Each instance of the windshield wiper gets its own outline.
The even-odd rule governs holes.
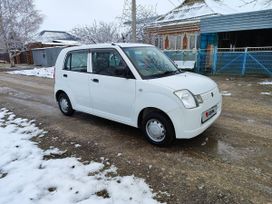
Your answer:
[[[158,74],[164,76],[170,75],[174,74],[172,75],[182,73],[182,71],[178,69],[177,70],[165,71],[164,73]]]
[[[179,73],[181,72],[177,70],[174,70],[170,71],[166,71],[162,73],[155,74],[151,76],[152,78],[155,77],[161,77],[165,76],[174,75],[178,73]]]

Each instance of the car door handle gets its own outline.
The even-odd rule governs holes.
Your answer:
[[[92,79],[93,82],[98,83],[99,83],[99,80],[97,79]]]
[[[67,78],[69,76],[66,74],[62,74],[64,75],[62,76]]]

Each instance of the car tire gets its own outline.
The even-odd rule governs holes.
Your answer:
[[[144,133],[146,138],[151,144],[163,147],[171,145],[175,139],[175,131],[173,125],[171,121],[168,117],[163,114],[159,112],[152,112],[150,113],[149,113],[144,117],[142,121],[142,125],[141,129],[142,129]]]
[[[67,116],[69,116],[73,115],[74,111],[74,109],[73,109],[69,98],[65,93],[61,93],[58,98],[58,102],[59,108],[62,113]]]

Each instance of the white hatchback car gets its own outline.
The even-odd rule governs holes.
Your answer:
[[[73,114],[74,110],[87,113],[142,129],[148,141],[155,145],[164,146],[171,144],[176,139],[192,138],[200,134],[210,126],[219,116],[221,112],[222,98],[217,86],[215,82],[204,76],[192,73],[180,71],[167,56],[154,46],[142,44],[116,44],[98,44],[66,48],[61,51],[55,65],[55,97],[62,113],[69,116]]]

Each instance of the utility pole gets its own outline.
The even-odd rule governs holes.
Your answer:
[[[131,24],[132,28],[132,40],[135,44],[136,42],[136,0],[132,0],[132,26]]]

